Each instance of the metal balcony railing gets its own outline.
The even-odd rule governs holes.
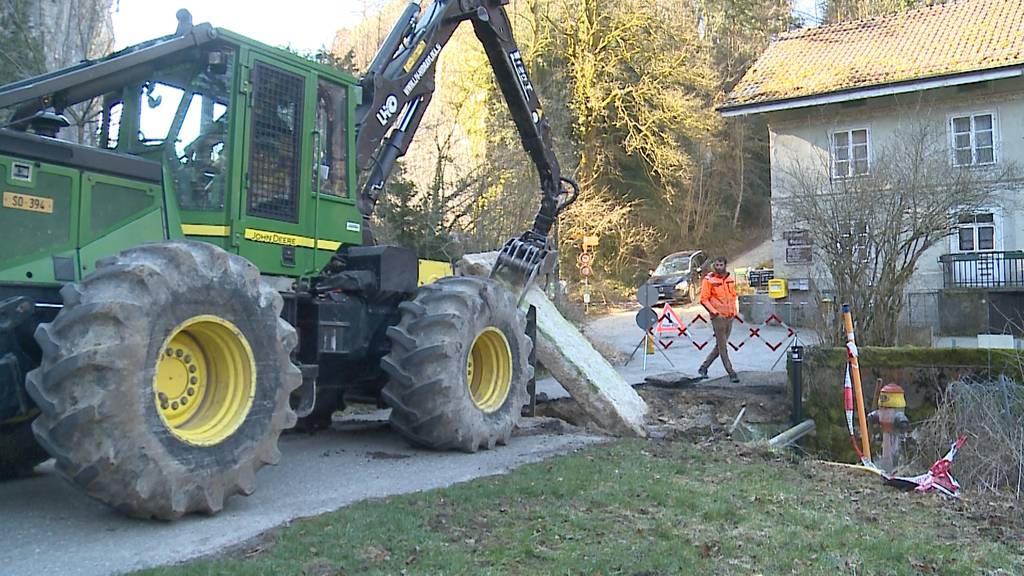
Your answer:
[[[943,267],[944,288],[979,288],[1024,287],[1024,251],[1010,251],[1006,252],[984,252],[940,255],[939,261]]]

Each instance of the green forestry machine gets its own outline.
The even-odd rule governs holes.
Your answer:
[[[131,516],[171,519],[192,512],[217,513],[229,495],[254,492],[256,469],[279,460],[278,437],[298,421],[310,428],[325,426],[346,403],[370,402],[391,408],[391,426],[414,443],[428,448],[473,451],[507,442],[527,398],[533,346],[519,305],[524,290],[551,271],[557,254],[547,236],[559,213],[576,198],[577,186],[561,175],[533,86],[513,38],[504,0],[435,0],[427,5],[409,4],[361,79],[208,24],[193,25],[189,13],[179,11],[177,32],[104,57],[0,87],[0,110],[10,115],[0,135],[0,475],[12,477],[53,456],[58,472],[85,493]],[[432,97],[437,57],[457,27],[468,20],[481,41],[526,151],[540,174],[541,206],[531,229],[502,246],[490,277],[449,276],[423,285],[417,255],[401,247],[376,245],[369,230],[370,216],[397,159],[404,155]],[[69,124],[65,115],[90,104],[102,107],[95,146],[55,138]]]

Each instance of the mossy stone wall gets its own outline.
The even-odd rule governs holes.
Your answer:
[[[866,412],[875,409],[876,379],[881,378],[883,384],[894,382],[904,388],[907,401],[907,415],[912,423],[927,419],[934,411],[941,392],[948,383],[962,377],[1006,374],[1016,380],[1022,379],[1024,357],[1013,351],[963,348],[863,347],[859,349],[859,361]],[[802,446],[815,455],[845,462],[854,462],[856,458],[849,436],[843,404],[843,387],[847,358],[846,349],[840,348],[807,347],[805,351],[802,370],[803,410],[805,417],[815,419],[816,433],[804,439]],[[792,362],[787,368],[792,375]],[[873,443],[872,454],[878,449]]]

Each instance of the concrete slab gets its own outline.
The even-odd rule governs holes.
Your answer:
[[[533,288],[526,294],[524,306],[532,305],[536,307],[538,320],[537,357],[556,379],[586,411],[597,425],[611,433],[642,436],[646,436],[644,425],[647,408],[644,401],[606,359],[594,349],[589,340],[559,313],[552,302],[539,289]]]
[[[537,340],[535,344],[538,359],[548,370],[562,387],[567,390],[597,426],[613,434],[647,436],[644,424],[647,408],[646,403],[606,359],[599,353],[576,327],[566,320],[541,290],[534,287],[527,292],[523,302],[524,309],[532,305],[537,308]],[[462,274],[482,276],[488,275],[497,256],[496,252],[467,255],[456,265],[457,271]]]

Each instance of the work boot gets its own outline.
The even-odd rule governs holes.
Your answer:
[[[739,383],[740,381],[738,374],[734,373],[729,376],[730,383]]]
[[[702,366],[701,366],[698,370],[698,379],[704,380],[703,379],[708,379],[707,368]]]

